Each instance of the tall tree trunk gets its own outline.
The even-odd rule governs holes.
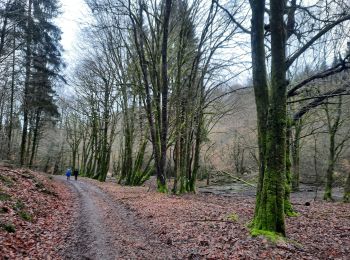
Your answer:
[[[191,192],[196,192],[196,181],[200,166],[199,163],[200,155],[200,151],[202,142],[203,122],[203,112],[200,107],[199,109],[198,118],[196,133],[195,146],[194,154],[193,171],[189,179],[188,187],[188,191]]]
[[[26,39],[26,53],[25,74],[24,91],[23,104],[23,126],[21,142],[20,153],[20,164],[22,167],[25,162],[25,155],[27,139],[28,123],[28,116],[29,106],[28,102],[29,96],[29,89],[31,70],[31,53],[32,33],[31,29],[32,9],[32,0],[28,0],[27,24]]]
[[[299,120],[295,122],[294,127],[295,130],[294,139],[292,143],[292,172],[292,189],[293,191],[297,191],[299,190],[300,170],[300,138],[302,127],[302,122],[300,118]]]
[[[101,153],[101,158],[100,165],[101,163],[100,169],[100,173],[99,180],[101,181],[105,181],[106,179],[109,167],[110,149],[108,143],[108,137],[109,119],[110,115],[109,114],[109,103],[110,93],[108,83],[106,83],[105,86],[104,101],[103,122],[102,144]]]
[[[32,167],[33,165],[34,158],[36,153],[36,149],[38,141],[39,126],[40,120],[40,109],[37,109],[36,114],[35,120],[35,124],[33,132],[33,139],[31,153],[29,164],[29,167]]]
[[[28,133],[27,136],[27,141],[25,155],[25,164],[27,164],[30,162],[28,161],[29,157],[31,148],[33,133],[34,126],[33,125],[33,115],[30,115],[30,118],[28,123],[29,127]]]
[[[138,54],[141,70],[143,78],[143,82],[145,90],[145,107],[150,130],[151,139],[153,148],[154,158],[157,173],[157,177],[161,173],[160,165],[160,157],[161,159],[160,150],[159,136],[157,133],[157,125],[154,120],[156,116],[154,114],[151,95],[149,75],[147,69],[147,63],[145,55],[144,41],[143,22],[143,5],[140,0],[139,5],[140,8],[139,13],[139,22],[135,21],[134,17],[131,15],[132,13],[129,0],[129,11],[131,20],[133,24],[134,30],[134,35],[135,43]],[[158,180],[158,189],[161,191],[166,190],[166,187],[163,187],[161,183]]]
[[[169,28],[170,15],[171,11],[172,0],[165,0],[164,14],[163,27],[162,50],[161,49],[162,63],[161,71],[162,77],[162,97],[161,128],[160,143],[161,147],[159,172],[157,173],[158,185],[158,190],[162,192],[167,192],[165,172],[166,165],[167,147],[168,123],[168,62],[167,60],[168,56],[167,52],[168,48]]]
[[[251,37],[252,59],[253,79],[253,83],[257,114],[258,136],[259,158],[259,177],[257,189],[256,204],[255,214],[256,214],[260,201],[265,169],[266,159],[265,157],[266,153],[266,142],[267,120],[269,100],[268,91],[267,77],[265,56],[264,33],[264,19],[265,1],[253,0],[251,2],[252,16]]]
[[[285,169],[286,175],[284,199],[284,211],[287,216],[294,216],[297,214],[294,210],[290,201],[290,195],[292,187],[291,165],[291,161],[290,154],[291,148],[292,128],[291,119],[288,119],[287,129],[286,134],[286,171]]]
[[[11,74],[12,80],[11,85],[10,104],[10,113],[9,117],[10,117],[9,121],[8,136],[8,144],[7,159],[10,160],[12,159],[11,153],[12,143],[13,122],[13,115],[14,101],[14,97],[15,77],[15,71],[16,51],[15,52],[16,45],[16,37],[13,37],[13,48],[14,50],[12,56],[12,76]],[[14,25],[14,36],[16,32],[16,27]]]
[[[266,168],[264,174],[263,183],[261,191],[260,200],[256,208],[254,223],[254,228],[257,233],[261,230],[275,232],[285,236],[284,209],[284,192],[286,165],[286,89],[287,85],[286,80],[285,35],[285,27],[283,19],[283,15],[285,10],[285,1],[275,0],[270,0],[270,7],[271,48],[271,100],[269,108],[266,144]]]
[[[188,191],[192,192],[196,192],[196,181],[200,166],[199,163],[200,155],[200,151],[202,143],[202,139],[204,123],[204,113],[203,109],[205,100],[205,87],[203,83],[203,79],[202,78],[199,87],[200,85],[200,91],[198,108],[198,114],[197,112],[195,123],[196,121],[196,131],[195,148],[194,155],[193,172],[191,177],[189,180]]]
[[[329,106],[327,103],[325,106],[325,110],[327,118],[328,125],[329,139],[330,142],[329,147],[329,151],[328,166],[326,176],[326,183],[324,196],[324,200],[328,200],[332,201],[333,200],[332,196],[332,192],[334,170],[335,164],[337,160],[337,155],[336,140],[336,135],[339,129],[342,110],[342,97],[340,96],[339,95],[338,100],[337,109],[333,124],[332,123],[332,118],[331,113],[333,113],[329,110]]]
[[[324,196],[324,200],[328,200],[332,201],[333,200],[332,196],[333,176],[334,172],[335,156],[335,131],[331,131],[329,138],[330,138],[329,156],[328,161],[328,166],[326,174],[326,183]]]

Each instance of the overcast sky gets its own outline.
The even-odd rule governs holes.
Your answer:
[[[60,0],[62,6],[61,10],[62,12],[61,16],[57,20],[57,24],[61,29],[63,33],[61,43],[65,51],[64,51],[63,55],[66,62],[68,66],[73,65],[75,58],[75,48],[78,43],[80,29],[83,24],[85,19],[88,12],[84,0]]]

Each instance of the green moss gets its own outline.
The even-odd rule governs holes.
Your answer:
[[[29,213],[24,211],[21,211],[18,213],[21,218],[26,221],[32,221],[32,217],[30,213],[29,215]]]
[[[330,188],[326,188],[323,199],[327,201],[334,201],[332,197],[332,189]]]
[[[253,237],[262,236],[266,237],[266,238],[272,242],[277,242],[281,240],[284,240],[284,238],[281,234],[274,232],[263,230],[256,229],[252,229],[250,232]]]
[[[297,217],[301,215],[297,212],[295,211],[289,211],[285,213],[287,215],[285,216],[292,217]]]
[[[346,192],[344,193],[343,202],[346,203],[350,203],[350,192]]]
[[[300,215],[293,209],[293,208],[289,200],[285,200],[284,203],[284,212],[286,216],[291,217],[295,217]]]
[[[11,200],[11,196],[8,194],[1,192],[0,193],[0,201],[6,201]]]
[[[167,193],[168,191],[167,185],[166,184],[162,184],[158,179],[157,182],[157,191],[161,193]]]
[[[284,192],[284,183],[281,182],[284,178],[280,181],[277,177],[279,173],[271,170],[265,172],[264,180],[264,184],[261,192],[260,199],[257,203],[256,208],[255,214],[253,222],[253,229],[260,230],[264,230],[278,233],[285,234],[284,213],[284,198],[281,196],[277,196],[278,193],[283,194]]]
[[[5,224],[1,224],[0,226],[6,231],[10,233],[14,233],[16,230],[14,225],[10,223],[3,223]]]
[[[227,216],[227,219],[233,222],[237,222],[239,218],[239,217],[236,212],[234,212]]]

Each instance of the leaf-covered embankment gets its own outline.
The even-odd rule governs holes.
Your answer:
[[[72,208],[72,201],[70,197],[69,191],[64,184],[51,180],[48,176],[25,169],[12,169],[5,167],[0,167],[0,255],[5,259],[14,259],[28,257],[32,259],[46,259],[50,257],[54,259],[60,259],[59,251],[68,232],[70,227]]]

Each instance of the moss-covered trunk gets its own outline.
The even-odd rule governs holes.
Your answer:
[[[291,123],[289,119],[288,122],[286,138],[286,179],[285,183],[284,200],[284,211],[287,216],[294,216],[297,214],[294,210],[290,201],[290,195],[292,187],[291,164],[290,152],[291,148]]]
[[[251,43],[252,51],[253,81],[254,90],[257,114],[258,136],[259,160],[259,175],[256,198],[255,217],[256,218],[260,203],[262,189],[265,169],[266,141],[266,129],[268,110],[269,99],[268,92],[267,77],[265,56],[264,35],[264,17],[265,1],[251,1],[252,15]]]
[[[268,231],[285,235],[284,210],[284,195],[286,167],[286,87],[287,85],[285,76],[286,72],[285,43],[285,31],[283,17],[285,6],[284,1],[275,0],[271,0],[270,5],[271,50],[271,90],[269,110],[266,137],[266,150],[265,159],[261,162],[266,162],[265,170],[263,176],[261,188],[258,192],[258,196],[253,227],[253,234]],[[260,31],[263,25],[263,16],[258,24]],[[264,15],[264,11],[255,10],[262,16]],[[256,101],[262,102],[261,97]],[[260,45],[264,39],[260,39]],[[261,2],[255,1],[256,5]],[[264,10],[265,4],[261,8]]]
[[[268,110],[269,98],[268,94],[267,79],[265,55],[264,36],[264,17],[265,1],[251,1],[252,15],[251,43],[252,51],[253,80],[253,82],[257,114],[258,136],[259,158],[259,177],[257,189],[256,204],[255,212],[257,212],[258,205],[260,205],[260,197],[262,189],[264,176],[265,166],[266,142],[266,129]]]
[[[302,122],[300,118],[298,121],[294,123],[295,134],[294,135],[294,139],[292,143],[292,189],[293,191],[297,191],[299,190],[300,170],[300,136],[302,128]]]
[[[332,191],[334,170],[335,164],[339,156],[339,147],[341,152],[341,146],[337,145],[336,147],[336,135],[339,129],[341,124],[342,104],[342,98],[343,97],[339,96],[335,116],[332,120],[332,111],[330,111],[329,104],[325,104],[324,108],[326,113],[327,120],[328,126],[329,140],[330,144],[329,145],[329,149],[328,166],[326,176],[326,183],[324,196],[324,200],[333,200],[332,195]]]
[[[333,200],[332,195],[333,177],[334,173],[335,155],[335,132],[331,132],[330,135],[330,144],[329,151],[328,166],[326,176],[326,183],[324,196],[324,200]]]

